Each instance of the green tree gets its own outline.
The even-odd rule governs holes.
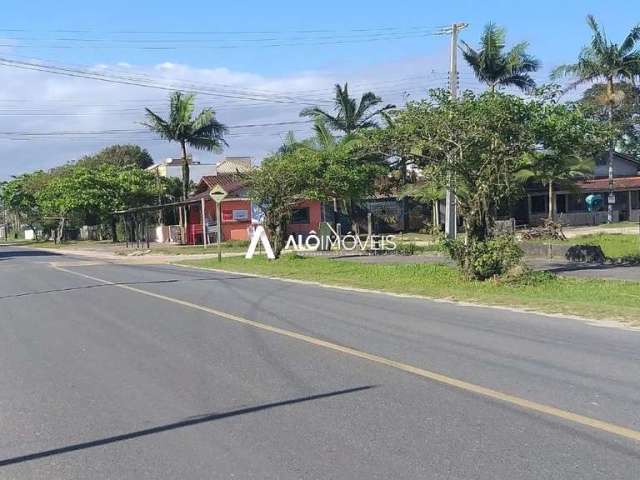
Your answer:
[[[476,278],[483,278],[502,271],[517,255],[507,255],[503,263],[494,250],[505,247],[504,243],[491,241],[498,205],[520,192],[521,188],[515,173],[523,167],[525,155],[534,149],[535,137],[531,124],[534,117],[530,103],[517,96],[488,92],[478,96],[466,91],[460,99],[453,99],[443,90],[431,91],[429,99],[411,103],[394,118],[397,142],[406,142],[404,147],[395,145],[391,153],[399,148],[411,152],[424,175],[436,187],[447,185],[450,177],[455,187],[459,210],[464,220],[467,244],[457,243],[450,250],[467,274]]]
[[[187,145],[199,150],[214,151],[219,151],[227,144],[224,138],[227,128],[216,119],[214,110],[207,107],[194,117],[195,106],[194,101],[196,97],[192,94],[185,94],[181,92],[173,92],[170,97],[170,107],[169,118],[166,120],[146,107],[146,115],[147,121],[144,125],[165,140],[179,143],[181,149],[182,161],[183,200],[188,197],[190,181],[189,168],[189,158],[187,152]]]
[[[264,224],[271,237],[272,245],[276,259],[280,256],[285,244],[286,231],[293,211],[300,202],[306,198],[306,193],[313,180],[312,175],[313,170],[309,162],[309,156],[303,154],[301,149],[295,149],[284,153],[276,153],[264,159],[260,167],[244,175],[250,196],[253,201],[262,211],[264,215]]]
[[[640,75],[640,52],[636,47],[636,43],[640,38],[640,26],[635,26],[620,44],[611,41],[592,15],[588,15],[587,24],[591,30],[592,36],[590,44],[584,47],[580,53],[576,63],[557,67],[552,74],[552,78],[572,77],[571,88],[587,83],[604,82],[606,86],[606,93],[604,100],[607,106],[608,123],[614,127],[614,110],[620,99],[615,88],[616,80],[632,82],[635,76]],[[609,144],[609,174],[610,184],[613,185],[613,156],[615,139],[612,135]],[[611,222],[613,218],[613,205],[609,203],[609,210],[608,221]]]
[[[604,144],[606,133],[603,129],[599,128],[598,123],[585,117],[581,110],[577,106],[558,103],[557,98],[559,92],[555,91],[549,96],[532,102],[533,117],[531,121],[537,149],[527,154],[525,163],[517,176],[526,181],[531,180],[539,182],[548,189],[548,221],[554,221],[554,186],[573,187],[576,180],[592,175],[595,164],[594,158],[601,150]],[[541,93],[547,95],[548,90]]]
[[[25,223],[37,231],[39,227],[42,227],[45,221],[36,199],[37,193],[44,188],[49,179],[49,175],[43,171],[36,171],[36,172],[19,175],[14,177],[10,180],[0,184],[0,196],[3,205],[15,219],[14,222],[17,228],[21,223]]]
[[[348,85],[346,82],[344,87],[338,84],[335,85],[334,109],[332,114],[316,106],[307,108],[301,111],[300,116],[305,117],[318,118],[324,121],[333,130],[347,134],[351,134],[360,129],[369,128],[378,126],[376,118],[385,114],[396,107],[390,104],[381,107],[382,99],[372,92],[367,92],[362,95],[359,101],[349,95]]]
[[[113,145],[105,148],[95,154],[84,156],[75,163],[78,165],[93,168],[101,165],[106,164],[122,167],[133,165],[141,169],[145,169],[153,164],[153,159],[147,150],[137,145],[127,144],[125,145]]]
[[[514,86],[525,91],[535,88],[535,83],[529,74],[538,70],[541,66],[540,61],[526,52],[529,46],[528,42],[520,42],[506,52],[506,30],[493,23],[487,23],[480,39],[480,47],[476,50],[462,40],[460,47],[464,58],[472,68],[478,80],[486,84],[492,93],[500,86]]]
[[[128,209],[153,203],[158,193],[158,184],[155,175],[134,166],[122,167],[103,164],[96,168],[77,166],[71,169],[64,175],[53,176],[45,186],[35,194],[36,201],[43,215],[61,219],[56,237],[61,240],[66,223],[86,224],[89,219],[92,224],[111,225],[113,238],[116,241],[113,211]]]
[[[616,100],[616,106],[613,113],[612,124],[618,135],[615,149],[640,158],[640,88],[630,83],[616,82],[614,86]],[[594,84],[585,91],[577,103],[587,116],[603,123],[608,123],[607,84]]]

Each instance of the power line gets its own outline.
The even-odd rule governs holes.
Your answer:
[[[424,38],[441,34],[440,32],[427,31],[419,33],[384,34],[364,36],[360,38],[329,38],[325,40],[311,39],[294,40],[284,39],[280,40],[274,39],[257,39],[255,44],[240,43],[232,44],[207,44],[203,41],[194,44],[178,46],[172,40],[170,44],[160,42],[154,43],[148,41],[144,44],[124,43],[111,46],[108,41],[87,45],[79,41],[72,42],[68,40],[61,43],[28,44],[20,43],[1,43],[0,47],[26,49],[53,49],[57,50],[72,49],[81,49],[102,50],[106,49],[160,51],[174,51],[182,49],[220,49],[265,48],[288,47],[342,45],[419,38]]]

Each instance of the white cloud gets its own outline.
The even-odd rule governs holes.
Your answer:
[[[0,72],[0,147],[3,153],[0,165],[0,178],[39,168],[49,168],[78,158],[114,143],[136,143],[148,149],[156,160],[178,154],[176,145],[154,138],[153,134],[136,132],[107,135],[73,133],[65,136],[33,137],[21,134],[32,132],[87,132],[111,130],[141,130],[145,106],[161,114],[166,113],[168,91],[50,74],[43,72],[15,69],[2,66]],[[406,90],[412,99],[423,96],[426,89],[446,84],[446,54],[444,50],[438,58],[409,59],[383,65],[373,65],[357,71],[333,71],[311,70],[278,77],[269,77],[250,72],[234,71],[223,67],[206,69],[168,62],[149,67],[141,67],[122,62],[111,65],[100,64],[92,67],[94,71],[125,76],[146,76],[158,83],[174,85],[194,84],[220,92],[227,96],[198,95],[198,107],[209,106],[216,108],[218,119],[229,126],[300,121],[298,113],[306,104],[330,101],[334,83],[348,80],[355,95],[370,89],[381,95],[386,102],[402,104]],[[302,125],[272,126],[256,128],[233,128],[228,139],[229,147],[223,154],[232,155],[250,155],[260,159],[279,146],[287,130],[294,130],[301,138],[309,131],[308,126]],[[194,152],[195,158],[212,161],[212,153]]]

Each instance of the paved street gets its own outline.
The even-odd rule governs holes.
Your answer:
[[[539,315],[372,294],[163,265],[123,265],[15,247],[0,248],[0,479],[422,479],[640,479],[640,332]]]

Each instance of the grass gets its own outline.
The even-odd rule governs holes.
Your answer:
[[[525,281],[511,283],[499,281],[478,282],[466,280],[454,267],[438,264],[365,264],[313,257],[301,257],[287,255],[276,261],[269,261],[262,257],[249,260],[242,258],[223,258],[222,263],[215,260],[197,260],[180,262],[184,264],[239,272],[260,274],[292,279],[314,281],[329,285],[381,290],[390,292],[481,303],[485,304],[524,307],[541,312],[575,314],[591,318],[620,320],[640,324],[640,283],[597,279],[580,279],[560,277],[547,273],[539,272],[527,276]]]
[[[578,237],[571,239],[571,244],[578,244],[599,245],[602,249],[606,257],[611,258],[616,258],[636,256],[640,256],[640,235],[622,234],[610,234],[598,233]]]
[[[551,243],[555,245],[564,245],[568,246],[581,244],[592,245],[597,245],[601,247],[606,257],[613,259],[638,256],[640,258],[640,235],[634,234],[604,233],[594,233],[571,238],[565,241],[559,240],[551,240]],[[539,239],[534,240],[528,240],[524,243],[541,244],[547,245],[550,240]]]

